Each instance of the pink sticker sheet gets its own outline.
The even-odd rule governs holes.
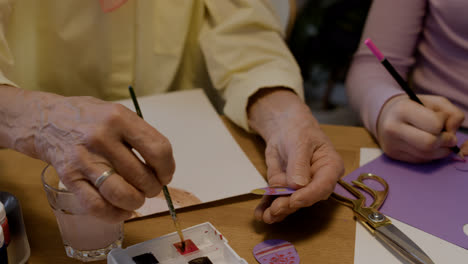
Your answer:
[[[291,188],[285,187],[264,187],[266,188],[261,188],[250,191],[255,194],[264,195],[288,195],[293,193],[297,190]]]
[[[264,241],[256,245],[253,250],[253,253],[255,257],[260,264],[298,264],[300,260],[299,256],[294,246],[290,242],[283,240],[277,239],[273,239]]]

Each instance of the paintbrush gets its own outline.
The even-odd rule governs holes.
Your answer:
[[[181,230],[172,200],[169,192],[167,186],[164,185],[162,188],[168,207],[177,232],[181,240],[181,249],[183,253],[185,250],[185,241]],[[143,119],[143,116],[140,109],[135,93],[132,87],[133,86],[129,86],[129,90],[135,109],[138,116]]]
[[[401,77],[395,69],[375,45],[372,40],[368,38],[364,42],[367,47],[371,50],[374,55],[382,64],[390,74],[400,86],[406,93],[410,99],[424,106],[422,102],[416,95],[405,80]],[[457,155],[463,160],[465,160],[465,158],[459,147],[455,145],[456,146],[450,147],[450,150]],[[442,132],[446,131],[444,128]]]

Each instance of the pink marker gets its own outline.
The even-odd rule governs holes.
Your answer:
[[[378,48],[375,45],[370,38],[367,38],[364,42],[372,52],[375,55],[379,61],[383,61],[385,58]]]

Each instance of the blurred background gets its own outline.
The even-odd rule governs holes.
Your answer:
[[[371,0],[271,0],[280,4],[289,3],[289,9],[287,27],[287,41],[290,48],[300,66],[305,83],[305,91],[306,101],[317,119],[323,124],[352,125],[357,126],[361,125],[359,118],[348,105],[344,84],[345,77],[353,54],[357,49]]]

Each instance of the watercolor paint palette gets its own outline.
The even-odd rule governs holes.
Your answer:
[[[239,257],[237,253],[230,247],[226,238],[209,222],[207,222],[193,226],[182,231],[186,242],[189,240],[197,247],[190,252],[184,252],[182,255],[176,244],[180,242],[178,234],[175,232],[134,245],[128,247],[124,249],[120,248],[113,249],[108,255],[107,260],[107,264],[185,264],[189,263],[198,264],[248,264],[245,260]]]

